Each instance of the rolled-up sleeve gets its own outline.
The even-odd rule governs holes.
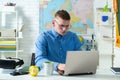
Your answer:
[[[47,46],[47,41],[45,39],[44,34],[43,34],[39,36],[35,43],[35,51],[36,49],[35,54],[35,62],[37,66],[41,69],[42,69],[44,61],[45,62],[53,62],[49,60],[48,59]],[[59,63],[58,62],[54,62],[54,70],[57,70],[57,66]]]

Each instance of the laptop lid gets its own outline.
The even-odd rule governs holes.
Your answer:
[[[64,76],[65,75],[79,74],[90,73],[94,73],[92,74],[96,73],[96,71],[99,61],[99,56],[97,55],[99,55],[98,51],[69,51],[67,52],[66,63]]]

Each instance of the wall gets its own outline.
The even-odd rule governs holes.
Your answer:
[[[21,53],[20,52],[18,56],[23,59],[24,59],[25,63],[25,65],[29,65],[30,63],[31,53],[34,52],[34,43],[39,33],[39,8],[38,10],[39,4],[39,0],[0,0],[0,6],[8,2],[15,2],[19,13],[19,17],[20,16],[24,19],[24,23],[25,25],[23,29],[23,37],[24,38],[20,39],[20,45],[19,45],[21,49],[24,49],[24,52]],[[120,55],[120,48],[116,47],[114,49],[115,56],[114,61],[114,66],[120,66],[120,61],[119,63]],[[95,1],[96,5],[99,7],[103,6],[105,3],[105,1],[99,0],[100,1],[96,0]],[[98,35],[100,34],[96,34],[96,36]],[[107,57],[106,55],[105,59]],[[103,3],[101,4],[98,3]],[[97,32],[96,28],[95,29]]]
[[[39,0],[0,0],[0,6],[8,2],[11,2],[16,3],[16,8],[18,11],[19,16],[23,18],[24,22],[23,34],[23,38],[19,40],[20,42],[20,43],[19,47],[24,50],[24,51],[18,54],[19,58],[20,58],[24,59],[25,63],[24,65],[29,65],[31,60],[31,53],[34,52],[34,43],[39,33],[39,8],[38,10],[39,6]]]

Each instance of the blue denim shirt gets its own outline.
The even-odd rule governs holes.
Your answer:
[[[35,54],[36,52],[35,57],[35,62],[38,67],[42,68],[42,64],[47,61],[51,61],[54,62],[54,70],[57,70],[57,65],[60,63],[65,63],[66,59],[67,50],[68,51],[82,50],[81,49],[82,44],[79,40],[76,34],[72,32],[68,31],[65,35],[60,35],[53,29],[50,30],[45,32],[39,35],[38,38],[35,43],[35,50],[36,50]]]

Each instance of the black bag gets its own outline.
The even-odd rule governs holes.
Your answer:
[[[24,61],[23,60],[18,58],[13,58],[9,57],[6,59],[0,59],[0,68],[7,69],[14,69],[18,66],[19,67],[24,64]]]

